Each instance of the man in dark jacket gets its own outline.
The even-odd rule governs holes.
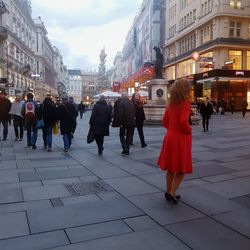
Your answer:
[[[7,140],[8,130],[9,112],[11,108],[11,103],[9,99],[5,97],[7,96],[6,95],[4,91],[0,91],[0,123],[2,123],[3,127],[3,140]]]
[[[78,108],[80,115],[81,120],[83,116],[83,114],[85,111],[85,104],[81,101],[80,105],[79,103],[78,106]]]
[[[76,123],[77,111],[74,105],[68,101],[68,97],[67,96],[63,96],[65,97],[62,97],[62,104],[58,106],[58,117],[60,121],[60,129],[62,136],[63,134],[64,147],[64,151],[67,153],[71,145],[72,135],[72,134],[76,126]]]
[[[128,98],[127,92],[122,95],[121,101],[119,102],[118,111],[117,109],[118,115],[118,120],[120,124],[120,133],[119,131],[120,140],[123,150],[120,154],[129,155],[129,151],[132,139],[132,136],[133,130],[136,124],[135,123],[135,107],[132,101],[131,102]]]
[[[106,103],[105,98],[101,96],[99,101],[97,101],[97,102],[93,108],[89,123],[93,132],[96,143],[98,147],[98,154],[101,155],[104,149],[103,145],[104,141],[104,136],[109,136],[109,127],[111,120],[111,114],[112,110],[110,106]]]

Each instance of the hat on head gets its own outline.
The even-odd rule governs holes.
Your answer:
[[[0,90],[0,94],[2,94],[7,95],[7,94],[4,90]]]

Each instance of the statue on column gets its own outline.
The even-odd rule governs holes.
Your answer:
[[[161,51],[159,47],[154,46],[153,51],[154,49],[156,54],[155,67],[155,75],[157,79],[162,79],[163,77],[162,73],[163,65],[163,53],[162,55]]]

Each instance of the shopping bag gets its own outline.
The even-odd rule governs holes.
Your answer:
[[[89,144],[93,142],[95,138],[94,137],[93,129],[90,127],[88,132],[87,139],[87,143]]]
[[[56,135],[59,133],[59,127],[57,123],[53,125],[53,134]]]

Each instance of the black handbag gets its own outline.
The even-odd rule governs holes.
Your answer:
[[[93,142],[95,138],[94,135],[92,127],[90,127],[88,132],[87,139],[87,143],[89,144]]]

